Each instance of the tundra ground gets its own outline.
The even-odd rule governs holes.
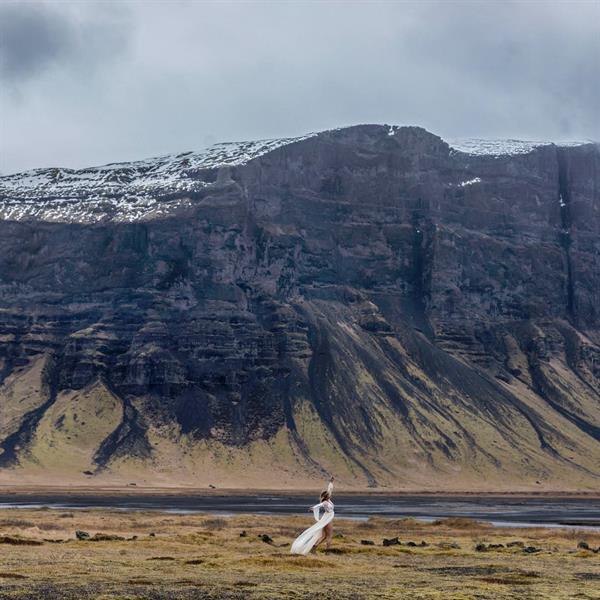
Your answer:
[[[390,598],[475,600],[513,598],[600,599],[600,551],[600,532],[537,528],[525,529],[498,528],[466,519],[448,519],[433,523],[375,518],[364,521],[336,520],[334,544],[329,552],[322,550],[306,557],[291,556],[288,549],[295,535],[312,522],[308,511],[305,517],[182,515],[157,512],[126,512],[110,510],[61,511],[44,509],[0,509],[0,599],[38,599],[205,599],[322,598],[335,599]],[[77,531],[89,533],[90,539],[77,540]]]

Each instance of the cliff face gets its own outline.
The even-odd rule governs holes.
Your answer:
[[[303,486],[334,471],[343,484],[435,489],[600,488],[600,150],[595,144],[566,146],[521,144],[453,146],[420,128],[368,125],[273,142],[220,145],[207,152],[79,171],[49,169],[1,178],[0,191],[0,480],[127,481],[205,485]]]

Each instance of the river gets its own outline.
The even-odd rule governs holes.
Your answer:
[[[367,495],[338,493],[334,495],[336,515],[340,518],[365,519],[372,516],[400,518],[407,517],[429,520],[452,517],[466,517],[488,522],[500,526],[543,526],[589,528],[600,529],[600,498],[465,496],[409,495]],[[210,493],[206,495],[188,494],[137,494],[133,492],[127,495],[105,493],[91,494],[52,493],[26,494],[0,492],[0,507],[6,508],[33,507],[45,507],[63,509],[84,509],[97,508],[127,510],[154,510],[176,513],[210,513],[227,515],[244,513],[263,514],[307,514],[309,506],[317,502],[316,495],[285,493],[259,493],[250,495]]]

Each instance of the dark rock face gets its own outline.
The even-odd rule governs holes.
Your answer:
[[[290,458],[273,472],[313,476],[335,469],[347,481],[414,487],[533,485],[541,479],[550,486],[600,486],[600,151],[594,144],[573,147],[541,146],[520,154],[490,155],[464,154],[423,129],[360,126],[321,134],[276,148],[244,163],[189,171],[191,186],[164,196],[155,188],[164,211],[123,221],[106,214],[92,222],[73,214],[51,220],[32,217],[0,220],[0,379],[3,383],[0,467],[26,468],[44,438],[42,423],[52,409],[69,421],[66,394],[100,387],[121,406],[117,426],[90,449],[89,463],[99,476],[134,458],[151,473],[167,460],[162,441],[211,453],[215,447],[241,452],[261,442],[280,454],[275,441],[283,431]],[[41,356],[37,396],[21,391]],[[14,207],[24,198],[0,186],[0,199]],[[30,203],[52,202],[41,187]],[[55,433],[61,429],[60,416],[49,427]]]

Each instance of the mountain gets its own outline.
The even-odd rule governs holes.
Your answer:
[[[469,140],[449,143],[419,127],[362,125],[289,139],[215,145],[206,151],[78,170],[44,169],[0,177],[0,483],[53,483],[281,487],[306,487],[334,472],[342,486],[422,490],[600,490],[600,147],[596,144]]]

